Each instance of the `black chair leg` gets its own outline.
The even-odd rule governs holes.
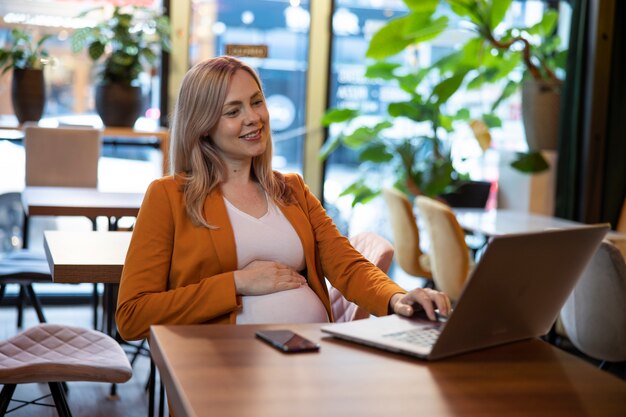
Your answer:
[[[148,407],[148,417],[154,417],[155,395],[155,390],[156,368],[154,362],[150,357],[150,371],[148,383],[149,400]]]
[[[46,323],[46,321],[40,301],[35,292],[32,284],[27,284],[29,285],[25,285],[26,289],[26,293],[30,299],[30,301],[34,308],[38,317],[40,323]]]
[[[0,416],[4,416],[7,410],[11,400],[14,392],[16,388],[16,384],[5,384],[0,394]]]
[[[17,321],[17,327],[22,329],[23,325],[24,305],[25,292],[24,289],[22,285],[20,285],[19,291],[17,299],[17,308],[18,312]]]
[[[160,381],[159,400],[159,412],[158,417],[163,417],[164,415],[164,411],[165,395],[164,386],[162,382],[163,381]]]
[[[48,383],[59,417],[72,417],[72,415],[67,402],[64,391],[60,382],[50,382]]]
[[[98,317],[99,297],[98,284],[94,282],[93,287],[92,297],[93,311],[93,326],[94,330],[98,330]]]

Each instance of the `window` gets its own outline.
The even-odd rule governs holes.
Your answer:
[[[365,54],[372,35],[390,19],[402,16],[408,11],[403,1],[347,0],[337,0],[334,7],[329,107],[360,109],[366,124],[371,125],[383,116],[389,103],[399,100],[405,93],[394,84],[365,78],[366,61]],[[493,150],[527,151],[527,147],[521,120],[521,94],[517,93],[499,108],[499,115],[504,123],[501,129],[492,129],[492,148],[483,154],[469,127],[456,129],[453,133],[452,152],[456,168],[460,171],[469,173],[473,180],[496,180],[498,175],[498,153]],[[356,233],[360,227],[371,227],[374,216],[386,210],[384,204],[375,200],[364,206],[350,207],[351,197],[340,197],[340,193],[356,179],[361,165],[353,151],[340,147],[327,160],[324,188],[325,206],[336,208],[339,214],[338,223],[348,223],[344,232]],[[449,53],[471,36],[471,32],[459,29],[460,19],[450,11],[446,4],[442,3],[440,11],[450,17],[449,29],[432,41],[423,43],[413,50],[407,50],[392,58],[397,62],[417,67],[428,66]],[[490,85],[478,90],[465,93],[457,93],[448,104],[456,108],[468,107],[480,113],[486,112],[501,90],[500,86]],[[513,1],[507,21],[530,26],[540,20],[546,7],[543,1]],[[567,42],[569,27],[568,7],[563,7],[559,29],[563,42]],[[399,131],[423,128],[419,125],[408,121],[396,126]],[[331,126],[328,135],[332,137],[339,132],[339,126]]]
[[[230,44],[257,45],[266,45],[268,49],[268,58],[243,58],[258,71],[262,81],[271,118],[274,144],[274,168],[280,171],[302,173],[305,112],[306,74],[308,63],[308,51],[310,15],[308,1],[290,0],[240,0],[235,2],[228,0],[193,0],[192,9],[189,58],[191,66],[210,57],[225,54],[226,46]]]

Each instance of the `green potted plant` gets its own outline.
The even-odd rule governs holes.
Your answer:
[[[451,65],[452,61],[458,60],[458,52],[447,56],[428,67],[417,68],[404,66],[387,59],[422,41],[436,37],[447,27],[448,17],[437,15],[437,1],[413,1],[405,0],[410,12],[405,16],[391,20],[376,33],[370,42],[366,56],[377,60],[367,67],[365,76],[373,80],[392,80],[405,94],[407,99],[388,104],[386,117],[372,124],[362,124],[362,113],[355,109],[329,109],[321,123],[326,126],[338,123],[343,127],[338,135],[324,145],[321,152],[321,158],[325,158],[341,145],[356,150],[362,165],[362,175],[344,190],[342,195],[353,195],[352,205],[365,203],[377,196],[391,175],[395,187],[409,194],[416,195],[439,196],[453,191],[460,185],[469,181],[469,176],[456,170],[452,162],[449,136],[455,129],[456,124],[470,121],[470,110],[462,108],[452,111],[449,101],[460,89],[470,67]],[[498,123],[487,115],[471,121],[475,131],[482,131],[477,137],[483,150],[489,147],[490,137],[484,123]],[[406,119],[414,123],[412,127],[397,129]]]
[[[41,36],[35,43],[31,34],[15,27],[11,32],[11,42],[0,49],[0,68],[4,74],[13,69],[13,75],[11,91],[12,102],[15,114],[20,124],[29,121],[38,121],[43,114],[45,103],[45,84],[43,66],[50,62],[50,57],[43,45],[52,35]]]
[[[143,109],[143,103],[139,77],[145,71],[152,69],[157,65],[159,49],[166,52],[170,51],[170,20],[152,9],[136,6],[116,6],[111,15],[92,27],[84,27],[77,30],[71,35],[72,51],[78,52],[86,48],[91,59],[99,65],[98,82],[96,86],[96,109],[106,126],[133,126]],[[82,12],[78,17],[84,17],[97,11],[104,12],[107,8],[100,7]]]
[[[325,158],[340,145],[355,149],[364,166],[364,175],[344,190],[343,195],[353,195],[353,204],[370,201],[379,193],[381,186],[370,173],[387,169],[386,176],[392,175],[397,188],[413,194],[439,195],[448,193],[467,181],[467,176],[455,170],[450,158],[450,143],[448,136],[460,122],[468,122],[483,150],[490,146],[490,129],[502,127],[502,123],[496,112],[498,106],[519,88],[523,79],[538,78],[543,80],[540,85],[555,85],[539,89],[559,92],[558,72],[565,64],[565,52],[560,49],[560,41],[554,30],[558,16],[553,10],[545,14],[540,22],[530,27],[499,27],[510,7],[512,0],[403,0],[409,9],[406,15],[390,20],[373,35],[365,56],[376,61],[368,66],[365,76],[372,79],[393,80],[407,94],[408,100],[389,104],[385,120],[375,124],[361,124],[362,114],[358,109],[329,109],[322,122],[325,126],[341,123],[341,132],[322,147],[321,157]],[[451,53],[427,67],[400,66],[396,62],[399,53],[414,51],[417,45],[438,36],[449,27],[449,19],[437,11],[444,2],[449,4],[451,11],[459,16],[464,23],[469,21],[471,31],[475,34]],[[487,113],[473,115],[468,107],[451,111],[450,100],[457,94],[482,86],[488,83],[502,83],[504,88]],[[523,172],[538,172],[547,168],[548,164],[538,150],[531,145],[529,154],[520,154],[512,167]],[[409,119],[419,124],[430,124],[429,134],[405,130],[406,135],[397,135],[393,128],[400,119]],[[557,122],[558,100],[551,99],[550,112],[535,104],[524,107],[543,109],[535,112]],[[374,166],[368,173],[367,166]],[[516,79],[520,72],[524,77]]]
[[[522,116],[529,153],[520,155],[513,163],[513,167],[524,172],[535,172],[545,170],[548,166],[541,154],[541,150],[557,148],[560,93],[567,52],[561,45],[561,41],[556,31],[558,12],[550,9],[544,13],[541,20],[532,26],[511,26],[504,28],[503,20],[513,0],[445,0],[450,6],[452,11],[470,25],[471,29],[477,36],[471,38],[462,49],[466,50],[464,65],[472,65],[476,69],[467,84],[468,89],[476,88],[488,83],[505,81],[502,93],[492,105],[491,111],[495,112],[499,105],[522,87]]]

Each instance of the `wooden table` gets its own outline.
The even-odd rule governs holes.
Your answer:
[[[44,248],[54,283],[104,283],[103,306],[103,330],[108,334],[113,335],[115,327],[114,318],[119,283],[132,232],[102,232],[88,231],[84,232],[54,231],[44,231]],[[97,317],[93,325],[97,327]]]
[[[22,192],[22,202],[25,213],[25,218],[23,230],[24,247],[28,247],[29,221],[30,216],[83,216],[91,219],[95,229],[95,219],[100,216],[109,218],[109,230],[116,230],[116,222],[111,223],[111,219],[118,219],[125,216],[136,217],[139,211],[143,199],[144,193],[110,192],[101,191],[95,188],[61,187],[34,187],[28,186]]]
[[[152,326],[150,339],[151,353],[165,385],[172,414],[178,417],[193,416],[326,416],[357,417],[376,416],[510,416],[626,416],[626,382],[548,344],[538,340],[525,341],[454,357],[439,362],[426,362],[323,336],[318,324],[284,325],[237,325]],[[253,334],[260,328],[287,328],[322,344],[319,353],[285,355],[256,339]]]
[[[108,127],[106,126],[101,128],[103,138],[112,137],[120,137],[127,138],[131,140],[138,140],[149,137],[156,137],[159,141],[159,147],[162,154],[163,164],[163,174],[166,175],[169,171],[169,129],[161,127],[156,129],[137,129],[129,127]],[[0,123],[0,129],[9,132],[9,139],[23,138],[22,127],[16,120],[8,122],[3,119]],[[58,120],[52,126],[58,125]]]
[[[44,246],[53,281],[57,283],[98,283],[119,284],[122,270],[132,232],[96,232],[88,231],[84,232],[66,231],[44,231]]]
[[[23,238],[24,246],[28,247],[29,218],[36,215],[47,216],[84,216],[90,218],[94,224],[95,230],[95,218],[101,216],[109,218],[109,229],[115,231],[117,223],[111,220],[126,216],[137,217],[143,198],[144,193],[132,193],[104,192],[94,188],[54,187],[26,187],[22,193],[22,202],[26,214],[23,231]],[[103,318],[105,331],[111,333],[114,325],[113,320],[113,313],[117,295],[117,284],[103,280],[97,275],[115,268],[120,274],[124,260],[123,256],[117,265],[108,265],[96,264],[103,259],[97,258],[90,270],[86,271],[81,268],[85,268],[92,258],[84,258],[84,264],[77,264],[80,268],[75,271],[75,277],[82,282],[104,283],[103,306]],[[101,255],[108,253],[106,244],[98,244],[95,239],[75,246],[73,250],[75,254]],[[98,328],[97,308],[94,308],[94,328]],[[94,307],[97,307],[98,293],[95,284],[94,289]],[[53,282],[62,282],[59,277],[59,268],[56,268],[57,276],[53,276]],[[50,247],[44,240],[45,250],[54,253],[54,247]],[[68,265],[61,265],[60,270],[67,271]],[[50,269],[54,275],[55,269],[53,262]],[[96,249],[89,253],[89,248]]]
[[[82,216],[93,218],[101,216],[110,217],[122,217],[127,216],[136,217],[143,199],[144,193],[106,192],[93,188],[61,187],[35,187],[27,186],[22,193],[22,202],[27,216]]]

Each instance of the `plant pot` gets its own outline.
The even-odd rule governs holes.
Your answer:
[[[105,83],[96,86],[96,109],[105,126],[133,127],[136,121],[143,111],[143,101],[141,88],[117,83]]]
[[[549,150],[556,150],[558,146],[558,136],[559,122],[561,81],[553,82],[540,80],[528,79],[523,82],[522,91],[522,117],[528,145],[530,151]]]
[[[485,208],[488,200],[491,188],[491,182],[483,181],[467,181],[458,186],[454,192],[439,195],[439,197],[447,203],[450,207],[465,208]]]
[[[13,70],[13,74],[11,95],[14,112],[20,124],[29,121],[39,121],[43,114],[45,105],[45,86],[43,69],[16,69]]]

